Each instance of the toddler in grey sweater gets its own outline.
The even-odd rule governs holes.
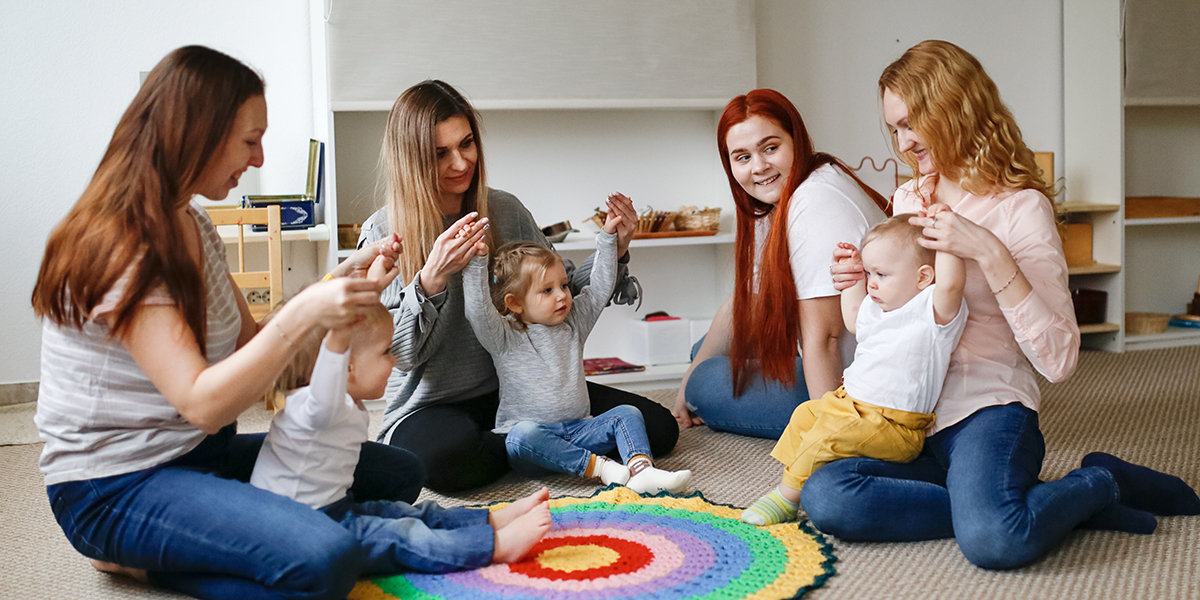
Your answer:
[[[564,265],[558,255],[540,245],[524,242],[505,245],[497,251],[493,265],[494,285],[489,281],[487,256],[475,256],[463,274],[465,314],[480,344],[492,355],[500,385],[500,403],[494,432],[507,434],[505,441],[512,470],[532,477],[554,472],[564,472],[626,486],[639,493],[679,492],[690,482],[691,471],[666,472],[653,466],[642,413],[633,406],[621,405],[593,418],[591,412],[582,363],[583,345],[611,294],[614,285],[617,259],[615,229],[620,217],[611,213],[597,239],[597,254],[592,268],[590,285],[572,298]],[[615,448],[625,465],[604,457]]]

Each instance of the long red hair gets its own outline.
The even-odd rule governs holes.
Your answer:
[[[754,374],[750,364],[757,360],[762,377],[791,386],[795,384],[795,359],[798,355],[800,335],[799,302],[791,269],[786,217],[793,193],[813,171],[824,165],[831,164],[850,175],[886,214],[889,209],[888,201],[856,177],[844,163],[830,154],[816,152],[798,110],[783,94],[770,89],[758,89],[732,99],[726,106],[718,124],[717,137],[719,151],[736,207],[736,273],[733,310],[733,333],[730,354],[734,395],[741,396]],[[772,120],[792,137],[794,159],[785,184],[784,192],[776,206],[761,202],[746,192],[732,173],[726,137],[730,128],[755,116]],[[762,252],[756,291],[754,271],[756,222],[776,212],[785,217],[773,219]]]
[[[185,246],[177,218],[178,210],[185,205],[208,163],[221,146],[245,100],[264,94],[263,80],[253,70],[230,56],[202,46],[187,46],[171,52],[152,71],[121,118],[95,174],[79,200],[50,235],[32,297],[35,314],[59,325],[81,329],[92,311],[130,266],[137,264],[112,314],[109,333],[116,338],[128,330],[142,300],[157,286],[162,284],[184,316],[202,352],[205,348],[205,293],[202,274]]]

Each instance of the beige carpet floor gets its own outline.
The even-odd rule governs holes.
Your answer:
[[[838,574],[806,597],[815,600],[877,598],[1039,599],[1044,598],[1200,598],[1200,517],[1161,518],[1157,533],[1147,536],[1087,531],[1073,532],[1056,552],[1033,566],[1009,572],[988,572],[967,563],[952,540],[897,544],[846,543],[833,539]],[[1115,354],[1084,352],[1077,373],[1064,383],[1043,386],[1042,423],[1049,447],[1042,478],[1058,478],[1076,466],[1086,452],[1102,450],[1179,475],[1196,487],[1200,479],[1200,347]],[[36,465],[41,444],[0,446],[0,598],[94,599],[179,598],[177,594],[152,589],[93,571],[67,542],[52,517]],[[778,482],[779,468],[767,455],[773,443],[695,428],[682,432],[676,452],[657,463],[667,469],[692,468],[695,486],[711,501],[744,506]],[[511,474],[495,484],[458,498],[426,493],[421,497],[452,505],[512,499],[548,484],[553,495],[591,494],[597,487],[565,476],[534,482]],[[256,409],[242,419],[242,431],[265,430],[269,415]],[[664,404],[674,398],[672,389],[647,394]]]

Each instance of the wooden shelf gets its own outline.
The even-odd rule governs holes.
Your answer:
[[[1081,334],[1088,334],[1103,333],[1116,332],[1120,330],[1120,326],[1118,324],[1110,323],[1100,323],[1098,324],[1080,325],[1079,328]]]
[[[1101,204],[1078,201],[1070,201],[1066,202],[1055,203],[1055,213],[1060,214],[1085,213],[1106,213],[1115,212],[1120,210],[1120,206],[1113,204]]]
[[[1187,217],[1173,217],[1153,218],[1125,219],[1125,226],[1172,225],[1177,224],[1193,224],[1200,223],[1200,216],[1189,216]]]
[[[319,224],[304,229],[282,230],[282,241],[328,241],[330,237],[330,231],[328,226],[324,224]],[[218,232],[225,243],[236,243],[238,237],[236,225],[217,226]],[[267,238],[266,232],[254,232],[249,229],[250,225],[246,227],[244,238],[246,242],[265,242]]]
[[[1068,271],[1069,275],[1107,274],[1120,272],[1122,266],[1116,265],[1098,263],[1093,265],[1081,267],[1069,267]]]

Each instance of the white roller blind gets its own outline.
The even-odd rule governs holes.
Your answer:
[[[1200,104],[1200,0],[1126,0],[1125,13],[1125,94],[1128,104]]]
[[[753,0],[535,0],[331,0],[328,22],[331,89],[335,110],[391,103],[406,87],[429,78],[443,79],[465,91],[475,103],[494,106],[648,106],[724,100],[753,88],[756,74]]]

